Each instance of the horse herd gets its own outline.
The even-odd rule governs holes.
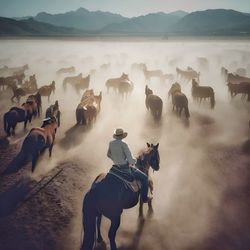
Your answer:
[[[83,219],[84,238],[80,249],[91,250],[96,236],[99,243],[103,241],[100,230],[101,218],[103,214],[111,220],[111,226],[109,232],[110,245],[112,250],[117,249],[115,241],[116,232],[119,227],[121,214],[124,208],[130,208],[138,204],[139,190],[133,192],[120,180],[111,174],[98,176],[93,184],[91,190],[85,195],[83,206]],[[4,123],[4,129],[8,137],[15,134],[15,130],[17,123],[24,122],[24,129],[33,118],[40,117],[42,112],[42,96],[48,97],[48,102],[52,92],[55,92],[56,87],[55,80],[50,84],[38,88],[35,74],[30,76],[28,80],[23,83],[28,65],[17,68],[12,68],[4,67],[0,69],[0,90],[3,91],[9,88],[13,91],[12,102],[16,99],[17,103],[20,103],[21,97],[27,96],[25,102],[20,106],[11,107],[9,111],[5,113],[3,117]],[[153,84],[149,85],[151,78],[157,77],[162,81],[168,80],[173,83],[168,92],[168,97],[171,97],[173,110],[180,116],[184,110],[185,119],[189,119],[190,115],[187,96],[182,92],[181,86],[178,82],[174,82],[175,75],[163,73],[161,70],[148,70],[144,63],[132,64],[132,70],[139,70],[144,74],[145,80],[145,103],[146,109],[150,111],[155,121],[159,121],[162,117],[163,101],[160,97],[153,92]],[[32,172],[34,171],[39,156],[45,149],[49,148],[49,156],[51,156],[57,130],[60,125],[60,118],[61,114],[58,101],[46,108],[45,117],[41,127],[32,128],[24,139],[20,153],[25,159],[31,154],[32,162]],[[90,73],[84,78],[82,73],[74,76],[68,76],[63,79],[63,88],[65,92],[70,85],[78,93],[83,89],[83,93],[75,112],[76,120],[77,125],[92,126],[101,110],[101,104],[103,96],[102,91],[95,95],[94,90],[89,88],[91,75]],[[193,100],[200,103],[203,100],[209,99],[211,109],[215,108],[215,94],[212,87],[199,85],[200,77],[200,73],[196,71],[193,68],[189,67],[185,70],[176,67],[176,73],[181,82],[185,81],[192,82],[191,93]],[[221,68],[221,73],[225,78],[228,83],[228,88],[232,97],[238,94],[242,94],[242,98],[248,95],[248,101],[250,101],[250,78],[230,73],[225,68]],[[137,167],[147,174],[150,167],[157,171],[160,167],[160,159],[158,149],[159,145],[147,144],[147,148],[137,157]],[[128,74],[123,73],[120,77],[108,79],[105,84],[108,95],[112,91],[124,98],[133,93],[135,85],[129,78]],[[67,73],[75,73],[75,68],[73,67],[59,69],[56,74],[61,75]],[[140,208],[140,214],[142,214],[142,202]],[[150,209],[152,209],[152,204],[148,204]],[[113,205],[111,210],[110,204]]]

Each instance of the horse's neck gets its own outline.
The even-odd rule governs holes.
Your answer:
[[[147,175],[148,175],[150,165],[148,164],[148,160],[146,155],[140,155],[137,159],[136,166],[143,172]]]

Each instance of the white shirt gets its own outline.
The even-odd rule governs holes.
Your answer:
[[[123,141],[119,139],[115,139],[109,143],[109,147],[108,149],[107,156],[112,160],[115,165],[124,165],[128,163],[130,165],[134,165],[136,162],[135,158],[134,160],[133,158],[129,148],[128,149],[128,145]]]

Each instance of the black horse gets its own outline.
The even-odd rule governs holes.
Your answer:
[[[111,174],[107,174],[104,178],[103,174],[98,176],[92,185],[91,189],[87,193],[84,198],[83,205],[83,220],[84,238],[81,246],[81,250],[92,250],[94,243],[96,230],[97,232],[97,240],[99,243],[103,243],[103,239],[101,235],[100,228],[102,215],[103,215],[111,220],[111,226],[108,234],[110,242],[111,250],[117,250],[115,239],[116,233],[120,225],[120,220],[123,209],[127,209],[136,206],[139,200],[139,191],[134,192],[129,189],[120,178]],[[137,159],[136,167],[142,170],[142,171],[151,167],[157,172],[159,168],[160,159],[158,149],[159,144],[155,145],[151,144],[147,144],[147,149],[141,153]]]
[[[145,104],[147,109],[150,110],[155,120],[160,120],[161,118],[162,113],[163,103],[162,99],[158,96],[153,94],[153,91],[146,85],[145,89],[145,93],[146,97]]]
[[[15,130],[17,123],[22,122],[24,122],[24,127],[25,129],[28,121],[31,122],[32,116],[32,111],[29,106],[29,105],[25,103],[25,104],[22,105],[22,107],[12,107],[9,111],[4,114],[4,129],[8,136],[12,135],[11,134],[11,130],[12,130],[12,134],[15,135]]]

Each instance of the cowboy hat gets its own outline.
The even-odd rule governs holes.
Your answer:
[[[114,132],[113,137],[116,139],[122,139],[126,137],[128,133],[123,131],[123,129],[119,128],[117,128]]]

